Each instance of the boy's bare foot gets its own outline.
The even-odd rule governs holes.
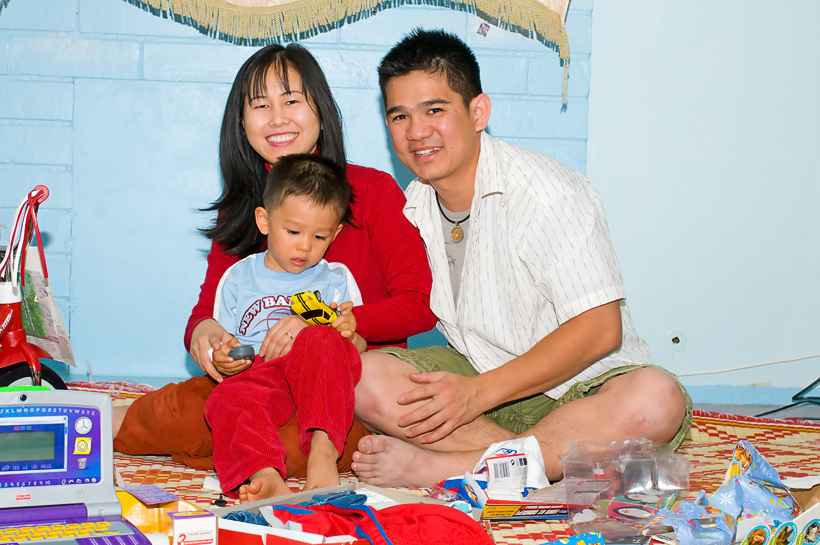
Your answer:
[[[368,435],[359,440],[358,449],[353,455],[352,468],[361,480],[369,484],[384,487],[406,486],[421,487],[432,487],[438,482],[455,475],[462,475],[467,471],[472,471],[483,451],[471,452],[455,452],[449,453],[426,450],[392,437],[377,435]]]
[[[277,470],[268,466],[258,471],[251,476],[250,483],[246,485],[242,485],[239,490],[239,495],[240,503],[246,503],[277,496],[280,496],[293,493],[284,481]]]
[[[315,429],[311,441],[311,450],[308,457],[307,468],[307,477],[304,490],[309,490],[342,484],[338,472],[336,462],[339,456],[339,452],[330,440],[326,432],[322,430]]]

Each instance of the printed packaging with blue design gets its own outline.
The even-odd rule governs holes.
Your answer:
[[[681,545],[731,545],[736,542],[745,545],[820,545],[820,504],[806,504],[807,509],[803,509],[775,470],[748,441],[740,441],[734,450],[723,484],[710,496],[701,490],[694,502],[683,502],[674,509],[661,510],[647,525],[642,533],[649,535],[674,529],[676,541]]]

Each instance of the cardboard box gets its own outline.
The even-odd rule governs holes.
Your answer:
[[[218,532],[220,545],[269,545],[297,545],[329,543],[338,543],[348,545],[370,545],[366,539],[357,539],[351,536],[345,539],[340,538],[334,539],[319,535],[305,532],[298,532],[285,529],[278,529],[229,520],[220,519],[218,521],[219,528]]]
[[[798,503],[805,509],[803,513],[799,515],[792,520],[773,525],[771,520],[761,517],[755,517],[739,520],[736,535],[735,542],[747,545],[793,545],[802,543],[806,545],[820,545],[820,522],[820,503],[812,503],[806,509],[798,499]],[[807,538],[806,535],[811,530],[813,539]]]
[[[217,535],[217,524],[215,514],[205,511],[183,511],[181,512],[171,512],[167,514],[170,524],[173,545],[216,545]]]
[[[116,492],[122,508],[122,515],[144,533],[150,533],[157,532],[167,534],[171,539],[172,533],[168,512],[185,512],[202,511],[198,507],[179,498],[157,486],[149,485],[138,487],[128,487],[133,490],[143,490],[154,489],[155,495],[138,493],[138,497],[125,489],[117,489]]]
[[[793,496],[800,506],[805,510],[807,510],[815,505],[820,504],[820,484],[818,484],[806,489],[795,489],[793,488],[790,490]]]
[[[481,518],[485,520],[503,521],[534,520],[565,520],[569,517],[566,505],[558,505],[547,503],[518,503],[506,502],[495,500],[489,500],[482,510]]]
[[[502,521],[533,520],[566,520],[568,516],[567,499],[565,485],[561,482],[533,492],[521,501],[488,498],[486,491],[474,492],[482,505],[481,518],[485,520]],[[465,479],[465,486],[471,488],[471,483]]]
[[[352,545],[369,545],[368,541],[352,537],[347,540],[327,537],[309,533],[266,527],[234,521],[224,520],[224,516],[233,511],[248,511],[259,514],[259,507],[274,505],[292,505],[309,500],[315,495],[321,495],[352,490],[368,490],[382,495],[400,504],[420,503],[446,505],[444,501],[376,487],[358,482],[308,491],[228,507],[209,509],[217,516],[219,545],[303,545],[307,543],[346,543]]]

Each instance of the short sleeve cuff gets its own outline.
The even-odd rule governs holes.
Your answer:
[[[610,286],[585,295],[555,309],[561,324],[587,311],[613,301],[626,298],[622,286]]]

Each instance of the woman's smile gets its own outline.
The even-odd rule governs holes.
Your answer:
[[[295,139],[298,135],[298,133],[292,132],[280,134],[275,134],[267,137],[267,141],[271,144],[278,147],[290,145]]]
[[[285,89],[274,66],[270,67],[265,77],[265,91],[259,96],[251,97],[244,107],[243,114],[243,124],[248,141],[253,149],[271,165],[284,155],[300,153],[309,153],[315,150],[319,138],[320,122],[312,100],[303,89],[300,75],[293,69],[288,70],[289,89]]]

